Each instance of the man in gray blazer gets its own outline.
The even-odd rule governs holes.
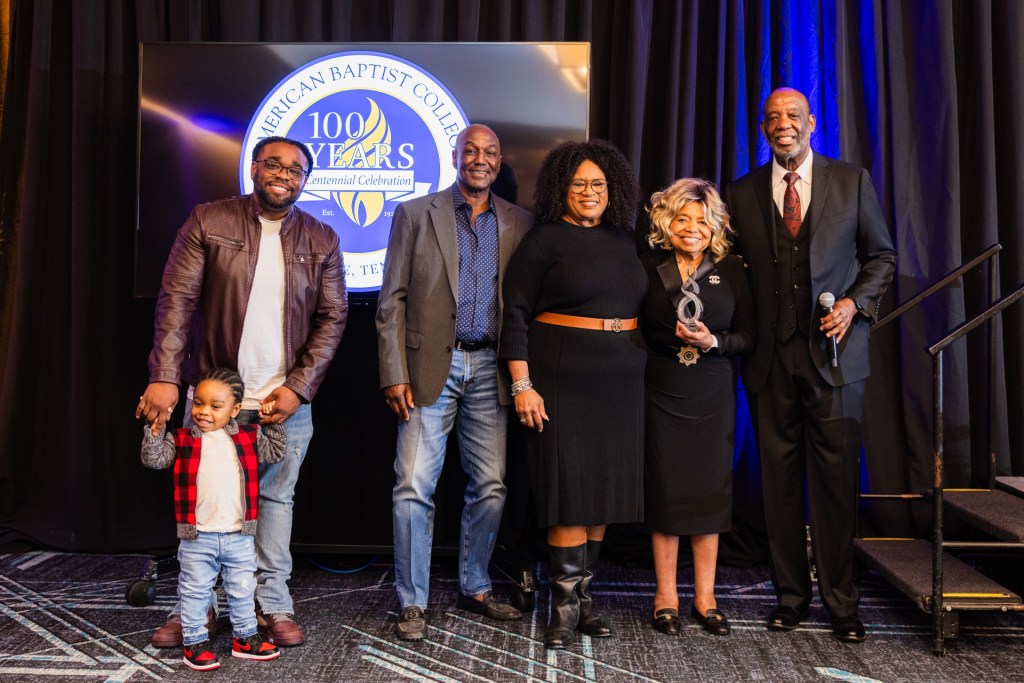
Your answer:
[[[727,186],[725,196],[736,232],[738,250],[748,264],[757,320],[755,348],[743,364],[743,382],[747,389],[761,461],[772,576],[779,603],[766,624],[774,631],[793,631],[806,616],[812,594],[805,535],[805,494],[809,516],[820,598],[831,616],[834,635],[845,642],[861,642],[866,634],[857,612],[858,594],[853,582],[853,539],[856,516],[860,430],[865,382],[869,373],[868,352],[869,323],[876,317],[879,300],[893,276],[896,254],[870,178],[864,169],[812,152],[808,142],[816,121],[803,94],[790,88],[781,88],[770,94],[763,106],[762,130],[774,159]],[[830,311],[821,310],[818,298],[826,292],[836,299]]]
[[[448,434],[457,423],[462,466],[468,478],[459,547],[459,607],[503,621],[522,617],[519,611],[494,599],[487,569],[499,526],[506,490],[504,485],[507,406],[511,400],[507,378],[500,370],[495,356],[501,321],[501,283],[507,263],[518,243],[533,224],[532,215],[490,193],[501,164],[500,142],[494,132],[484,125],[470,125],[459,134],[452,155],[458,181],[450,188],[400,204],[393,217],[376,317],[381,385],[390,408],[399,417],[393,510],[396,587],[401,610],[395,632],[402,641],[425,638],[435,490],[443,465]]]

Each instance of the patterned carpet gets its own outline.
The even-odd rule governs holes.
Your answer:
[[[276,662],[254,662],[230,658],[230,626],[224,613],[214,643],[223,665],[214,673],[194,672],[181,664],[179,650],[156,650],[148,643],[152,629],[161,624],[174,598],[174,574],[159,578],[155,605],[131,608],[123,597],[128,581],[137,575],[144,557],[32,553],[0,555],[0,682],[213,680],[246,682],[313,681],[371,682],[592,681],[620,682],[719,681],[854,681],[863,682],[1024,681],[1024,614],[963,613],[960,634],[945,657],[932,656],[928,618],[870,572],[862,578],[862,612],[870,637],[862,645],[841,644],[831,636],[827,616],[816,602],[805,626],[789,634],[767,632],[762,622],[774,602],[765,567],[720,569],[719,604],[734,626],[731,637],[712,637],[690,622],[678,638],[658,634],[648,625],[654,572],[603,563],[594,588],[598,604],[617,630],[615,639],[582,640],[569,650],[550,653],[541,645],[548,598],[542,589],[536,610],[521,621],[498,624],[453,608],[456,590],[451,559],[442,558],[435,568],[427,642],[409,645],[396,641],[391,630],[396,616],[392,566],[385,559],[348,574],[335,563],[355,563],[357,558],[297,558],[293,590],[307,642],[303,647],[287,649]],[[684,611],[689,609],[692,586],[685,571],[680,573]],[[507,585],[498,584],[498,593],[507,594]]]

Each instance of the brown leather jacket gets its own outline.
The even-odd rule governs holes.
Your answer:
[[[217,366],[236,368],[243,324],[257,260],[261,231],[258,217],[260,209],[252,194],[198,205],[179,230],[165,267],[155,313],[154,347],[149,358],[149,381],[194,384],[201,370]],[[342,255],[335,231],[294,206],[282,223],[281,235],[285,272],[285,354],[291,361],[285,384],[307,402],[313,398],[342,337],[348,310]]]

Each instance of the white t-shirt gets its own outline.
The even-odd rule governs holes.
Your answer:
[[[254,277],[243,324],[238,360],[238,370],[245,387],[242,409],[251,410],[258,409],[261,400],[284,383],[287,371],[285,359],[284,328],[285,281],[284,260],[280,235],[282,221],[269,221],[260,217],[262,231]]]
[[[244,500],[243,475],[235,444],[223,428],[202,434],[201,440],[200,460],[196,481],[196,521],[198,531],[226,533],[241,530],[244,517]]]

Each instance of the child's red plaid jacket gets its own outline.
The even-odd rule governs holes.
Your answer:
[[[164,469],[174,465],[175,505],[178,538],[193,540],[198,537],[195,515],[196,497],[196,478],[201,457],[202,431],[197,427],[178,429],[174,435],[163,433],[154,436],[149,426],[145,426],[142,448],[142,461],[145,466],[157,469]],[[244,515],[241,534],[255,535],[258,512],[258,464],[273,463],[282,461],[285,451],[284,425],[238,425],[234,419],[224,429],[235,444],[243,475]]]

